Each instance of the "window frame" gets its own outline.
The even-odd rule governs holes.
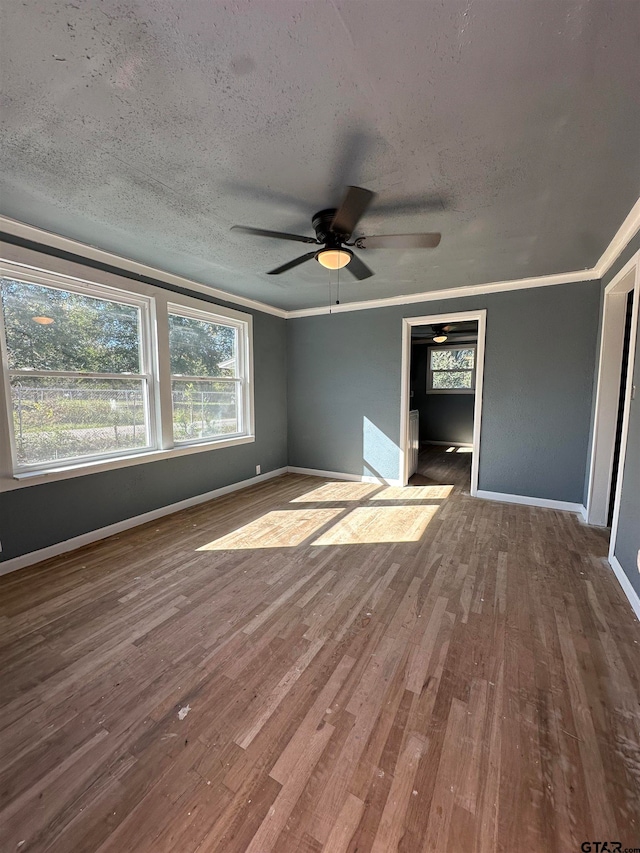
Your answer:
[[[467,344],[444,344],[436,346],[429,346],[427,353],[427,371],[426,394],[476,394],[477,345],[477,342]],[[460,368],[456,369],[452,369],[432,370],[431,363],[431,355],[432,351],[452,350],[474,350],[474,364],[471,370],[472,376],[472,388],[452,388],[442,389],[433,387],[433,377],[434,373],[445,373],[462,372]]]
[[[33,266],[0,259],[0,277],[135,306],[140,308],[141,364],[146,369],[149,433],[150,446],[58,461],[54,463],[37,463],[26,466],[17,464],[16,445],[9,374],[17,372],[9,369],[3,313],[0,309],[0,492],[31,485],[194,453],[214,450],[255,441],[253,348],[253,319],[251,315],[207,300],[142,282],[126,280],[112,273],[91,269],[92,279],[37,268]],[[239,374],[243,385],[242,432],[187,443],[174,441],[168,319],[170,305],[177,314],[238,327]],[[90,378],[91,374],[77,372],[76,376]],[[73,264],[73,268],[84,272],[86,268]],[[32,375],[42,371],[27,371]]]
[[[2,353],[2,369],[6,412],[13,474],[17,477],[34,472],[51,471],[67,467],[105,461],[137,453],[144,453],[157,450],[158,444],[156,418],[156,407],[151,404],[155,391],[150,315],[151,302],[150,298],[128,293],[111,293],[112,289],[95,284],[87,284],[81,288],[73,283],[34,281],[35,277],[22,274],[8,276],[1,272],[0,278],[10,278],[16,281],[133,307],[140,311],[139,339],[141,372],[137,373],[112,373],[81,371],[10,369],[3,312],[0,305],[0,349]],[[11,378],[19,375],[36,377],[43,376],[84,379],[117,378],[142,379],[144,384],[143,404],[145,408],[148,442],[143,448],[131,448],[43,462],[33,463],[19,463],[13,417]]]
[[[187,440],[179,440],[173,435],[173,442],[175,447],[184,447],[216,442],[243,436],[246,432],[245,426],[251,423],[251,410],[247,377],[247,368],[251,361],[251,356],[247,343],[248,337],[245,333],[245,321],[230,317],[224,317],[218,314],[214,315],[210,312],[172,302],[167,302],[167,321],[170,316],[178,316],[224,326],[235,328],[237,332],[237,377],[199,377],[170,373],[171,392],[175,381],[212,381],[233,382],[240,390],[240,397],[239,418],[241,429],[237,432],[225,435]],[[172,430],[173,434],[173,398],[172,400]]]

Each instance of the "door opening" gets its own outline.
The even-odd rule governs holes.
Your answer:
[[[612,526],[611,542],[615,541],[616,509],[621,484],[619,473],[623,469],[630,396],[630,384],[632,375],[638,314],[638,293],[640,289],[640,253],[631,259],[605,289],[595,410],[586,512],[587,523],[599,526]]]
[[[611,527],[613,517],[616,489],[619,471],[622,431],[624,415],[629,359],[634,299],[634,291],[630,290],[627,295],[627,300],[624,333],[621,371],[620,380],[613,462],[607,519],[607,526]]]
[[[485,310],[403,319],[403,354],[401,408],[401,446],[403,485],[450,485],[476,494],[478,486],[478,478],[485,324]]]

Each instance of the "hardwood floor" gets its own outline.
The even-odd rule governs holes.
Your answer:
[[[407,490],[289,475],[161,520],[0,579],[2,668],[0,848],[4,851],[148,853],[205,851],[265,853],[469,851],[579,851],[583,841],[619,840],[623,847],[640,847],[640,627],[605,562],[606,536],[567,513],[480,501],[466,496],[464,483],[426,484]],[[450,474],[468,462],[444,459]]]
[[[471,468],[472,454],[469,448],[458,445],[452,445],[448,447],[436,445],[423,445],[419,454],[417,472],[410,478],[409,485],[455,484],[463,492],[469,492],[471,479]]]

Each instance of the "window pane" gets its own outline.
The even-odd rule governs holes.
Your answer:
[[[19,465],[41,463],[145,447],[149,444],[144,403],[145,381],[132,379],[112,380],[28,377],[12,378],[11,387],[15,439]]]
[[[442,372],[434,372],[432,375],[433,382],[432,387],[437,390],[460,389],[472,389],[472,379],[473,375],[472,371],[444,371]]]
[[[231,326],[170,314],[169,319],[169,337],[171,368],[171,373],[175,375],[225,377],[237,377],[237,329]]]
[[[431,370],[448,370],[473,369],[475,350],[472,348],[461,348],[459,349],[453,349],[431,350]]]
[[[172,382],[173,398],[173,424],[175,441],[190,441],[240,432],[240,414],[241,408],[239,399],[240,389],[239,383],[234,382],[198,381],[178,381]]]
[[[136,307],[37,285],[1,278],[0,287],[4,312],[9,368],[26,369],[118,373],[140,373],[140,310]]]

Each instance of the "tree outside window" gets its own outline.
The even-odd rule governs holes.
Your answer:
[[[474,344],[468,344],[462,346],[430,347],[427,376],[427,393],[475,393],[475,362],[476,348]]]

